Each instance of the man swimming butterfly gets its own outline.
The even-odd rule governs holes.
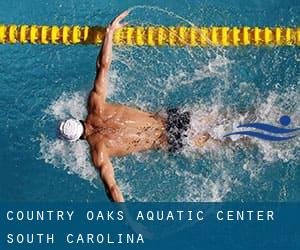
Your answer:
[[[128,23],[119,23],[128,15],[129,11],[125,11],[113,20],[106,30],[104,42],[96,62],[96,75],[93,88],[89,94],[88,103],[88,114],[85,121],[81,121],[73,118],[61,121],[59,125],[59,137],[65,140],[72,142],[76,141],[80,139],[87,140],[90,146],[92,160],[95,167],[99,172],[109,198],[113,201],[118,202],[123,202],[124,198],[115,180],[113,167],[109,158],[124,156],[132,153],[154,149],[167,150],[171,152],[176,152],[182,149],[185,132],[189,129],[190,123],[190,112],[180,112],[179,109],[168,109],[166,118],[153,113],[146,112],[141,110],[118,104],[106,102],[107,92],[107,78],[112,59],[112,50],[113,36],[115,31],[126,26]],[[201,146],[211,137],[206,133],[195,136],[193,141],[196,146]]]

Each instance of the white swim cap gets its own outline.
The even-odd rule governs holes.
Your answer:
[[[80,138],[84,131],[84,129],[83,125],[79,120],[71,118],[60,122],[59,127],[59,137],[65,140],[73,142],[78,140]]]

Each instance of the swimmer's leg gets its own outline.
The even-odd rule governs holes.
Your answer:
[[[203,134],[198,135],[192,140],[194,145],[194,146],[199,147],[205,146],[204,145],[211,137],[209,133],[205,133]]]
[[[247,137],[243,137],[236,141],[232,141],[232,140],[228,138],[229,139],[222,140],[214,138],[208,133],[203,133],[205,134],[197,135],[192,141],[195,147],[199,148],[205,146],[205,145],[207,142],[211,142],[215,145],[224,146],[232,146],[236,147],[245,146],[249,148],[254,145],[253,141],[251,141],[251,139]]]
[[[216,141],[216,139],[211,136],[209,132],[204,130],[203,132],[193,135],[192,140],[193,145],[196,147],[202,147],[209,141]],[[216,120],[217,120],[216,116],[212,115],[208,116],[205,116],[198,118],[197,117],[193,119],[196,119],[196,123],[198,127],[207,127],[208,124],[216,124]]]
[[[209,130],[205,131],[207,132],[203,131],[202,133],[196,135],[192,137],[192,142],[194,146],[199,148],[204,146],[208,143],[213,143],[214,145],[225,146],[234,146],[238,147],[243,145],[247,147],[255,144],[253,142],[249,137],[242,137],[238,140],[237,141],[233,141],[229,138],[223,139],[219,139],[212,136],[209,132]],[[197,122],[199,127],[207,127],[208,124],[211,129],[215,125],[219,123],[218,119],[219,119],[220,114],[216,113],[217,114],[210,114],[209,116],[205,116],[197,118],[196,119]],[[246,116],[246,117],[249,122],[251,121],[255,121],[257,118],[255,109],[250,109],[240,112],[241,115]],[[227,112],[223,112],[221,116],[225,120],[230,119]]]

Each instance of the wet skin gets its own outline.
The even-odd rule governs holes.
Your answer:
[[[144,112],[140,110],[117,104],[110,104],[106,102],[107,90],[107,77],[112,59],[112,50],[113,36],[115,31],[127,25],[127,23],[120,23],[129,13],[125,11],[113,20],[111,24],[107,27],[103,45],[96,61],[96,75],[93,88],[90,93],[88,101],[88,115],[84,123],[84,133],[82,137],[88,141],[94,166],[99,171],[100,177],[105,187],[108,197],[115,202],[124,202],[123,196],[115,180],[113,167],[111,163],[110,158],[114,156],[123,156],[132,153],[160,147],[166,144],[166,140],[164,120],[150,113]]]
[[[120,23],[128,14],[127,10],[113,20],[111,24],[107,28],[104,41],[96,62],[96,77],[94,82],[94,86],[90,93],[88,101],[88,115],[84,123],[84,133],[82,137],[88,141],[94,166],[99,170],[100,177],[106,189],[108,197],[113,201],[118,202],[123,202],[124,198],[115,180],[113,167],[109,158],[116,156],[122,156],[137,152],[153,149],[167,149],[167,140],[166,123],[165,119],[154,114],[119,104],[111,104],[106,102],[107,90],[107,77],[112,59],[112,44],[114,32],[119,29],[127,25],[127,23]],[[208,135],[202,135],[195,139],[195,145],[202,145],[209,139]]]
[[[92,150],[103,143],[105,145],[107,154],[111,157],[114,156],[122,156],[133,153],[153,149],[163,149],[167,147],[167,139],[164,119],[154,114],[137,109],[122,105],[116,104],[102,103],[97,93],[93,92],[90,95],[88,103],[88,115],[85,122],[86,133],[85,137],[89,143]]]

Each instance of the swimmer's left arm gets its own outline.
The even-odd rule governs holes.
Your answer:
[[[99,171],[100,177],[105,187],[108,196],[112,201],[117,202],[124,202],[124,199],[122,194],[116,182],[114,174],[114,170],[109,156],[106,148],[104,144],[103,143],[99,145],[97,145],[94,149],[92,153],[92,156],[93,162],[95,166]]]
[[[114,32],[118,29],[125,27],[128,23],[119,23],[130,13],[127,11],[125,11],[113,20],[109,26],[107,27],[104,41],[96,62],[96,76],[94,86],[94,91],[105,99],[106,98],[107,90],[107,77],[108,73],[112,60],[112,48]]]

